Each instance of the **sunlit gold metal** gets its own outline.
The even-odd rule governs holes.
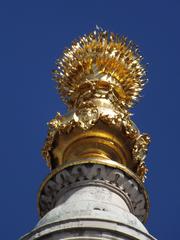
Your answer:
[[[66,164],[85,161],[89,159],[103,159],[103,163],[113,160],[131,170],[140,180],[144,182],[146,172],[145,159],[150,138],[147,134],[141,134],[132,120],[129,109],[138,98],[139,94],[143,87],[145,80],[145,70],[141,63],[142,58],[139,54],[137,48],[132,42],[128,42],[126,38],[99,29],[88,35],[85,35],[72,44],[71,48],[65,50],[63,57],[57,60],[57,68],[54,72],[54,77],[57,83],[58,89],[63,99],[68,106],[70,111],[68,115],[62,117],[60,113],[49,123],[49,129],[48,136],[42,151],[44,158],[47,160],[49,168],[54,169],[62,165]]]

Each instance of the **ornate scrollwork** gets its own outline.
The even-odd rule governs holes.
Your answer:
[[[98,109],[99,108],[93,105],[89,105],[86,109],[86,105],[82,106],[75,113],[71,114],[71,117],[62,117],[60,113],[57,113],[56,117],[49,122],[49,131],[47,139],[44,147],[42,153],[45,159],[48,161],[50,160],[50,152],[52,149],[53,142],[55,138],[56,133],[68,133],[75,127],[79,127],[83,130],[87,130],[94,126],[99,119],[109,125],[113,125],[119,128],[119,129],[123,127],[125,130],[125,136],[132,142],[131,147],[132,154],[133,158],[137,163],[137,169],[136,173],[144,183],[145,177],[146,179],[147,168],[145,165],[145,158],[148,150],[148,146],[150,142],[150,137],[146,134],[140,134],[138,130],[133,121],[128,118],[122,118],[122,114],[117,114],[111,115],[105,114],[104,116],[103,112],[99,113]]]
[[[145,134],[141,134],[143,135],[138,136],[134,145],[132,153],[133,154],[133,158],[138,162],[137,173],[137,174],[141,179],[144,183],[146,176],[146,172],[147,174],[148,170],[145,164],[145,160],[148,149],[148,146],[150,142],[150,138],[149,135]]]

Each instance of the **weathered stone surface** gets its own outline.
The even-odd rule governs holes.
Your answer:
[[[49,180],[44,187],[41,193],[40,206],[41,216],[45,215],[49,211],[55,207],[59,199],[63,198],[65,192],[69,191],[72,188],[76,188],[79,186],[85,186],[89,184],[103,184],[104,187],[111,189],[111,191],[115,191],[120,194],[126,203],[130,210],[139,220],[143,222],[148,210],[148,208],[146,200],[142,190],[138,184],[132,177],[126,175],[122,170],[109,167],[103,165],[93,164],[85,164],[71,167],[62,171],[58,173]]]
[[[88,165],[76,166],[58,173],[53,179],[50,179],[44,189],[44,196],[42,201],[44,209],[47,205],[51,210],[41,218],[39,222],[33,231],[22,238],[22,240],[57,240],[64,239],[69,240],[82,239],[119,239],[126,240],[130,239],[139,240],[152,240],[154,239],[148,232],[142,223],[135,215],[142,214],[145,207],[143,196],[139,190],[137,183],[136,183],[121,171],[103,166],[91,164],[93,165]],[[52,199],[48,197],[53,195],[53,204],[51,203]]]

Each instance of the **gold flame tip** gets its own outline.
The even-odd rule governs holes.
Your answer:
[[[120,36],[111,32],[106,31],[96,25],[96,30],[95,30],[87,35],[84,35],[77,40],[73,41],[71,47],[65,50],[63,56],[57,59],[56,63],[57,67],[53,72],[53,77],[57,83],[57,88],[63,100],[70,108],[74,108],[75,103],[78,97],[81,93],[82,86],[85,81],[91,81],[93,74],[97,76],[103,74],[114,79],[114,81],[110,83],[112,89],[117,92],[118,98],[121,103],[124,102],[127,108],[131,107],[133,103],[137,101],[141,91],[146,81],[146,72],[145,68],[142,64],[142,57],[139,52],[138,48],[132,41],[128,41],[125,36]]]

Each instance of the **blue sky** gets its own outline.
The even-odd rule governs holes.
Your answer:
[[[150,232],[160,240],[178,239],[180,232],[179,220],[180,208],[180,189],[179,185],[180,167],[179,151],[180,121],[179,103],[180,73],[179,61],[180,47],[180,33],[179,29],[180,17],[180,2],[176,0],[127,1],[117,0],[97,0],[83,1],[79,0],[73,1],[67,0],[55,1],[20,1],[0,1],[0,23],[1,35],[0,40],[1,92],[0,96],[1,110],[1,172],[0,176],[1,182],[1,220],[0,235],[2,239],[12,240],[17,239],[22,235],[31,230],[38,220],[37,209],[37,192],[42,181],[49,171],[40,154],[40,150],[47,133],[46,123],[59,111],[63,114],[66,110],[55,90],[55,84],[51,79],[51,71],[54,67],[54,62],[64,48],[69,46],[73,39],[94,29],[96,24],[106,29],[126,36],[139,46],[145,62],[149,63],[148,70],[149,82],[146,86],[141,100],[132,111],[134,115],[133,119],[142,132],[147,132],[153,137],[147,160],[149,171],[146,187],[149,193],[151,206],[149,218],[146,225]]]

